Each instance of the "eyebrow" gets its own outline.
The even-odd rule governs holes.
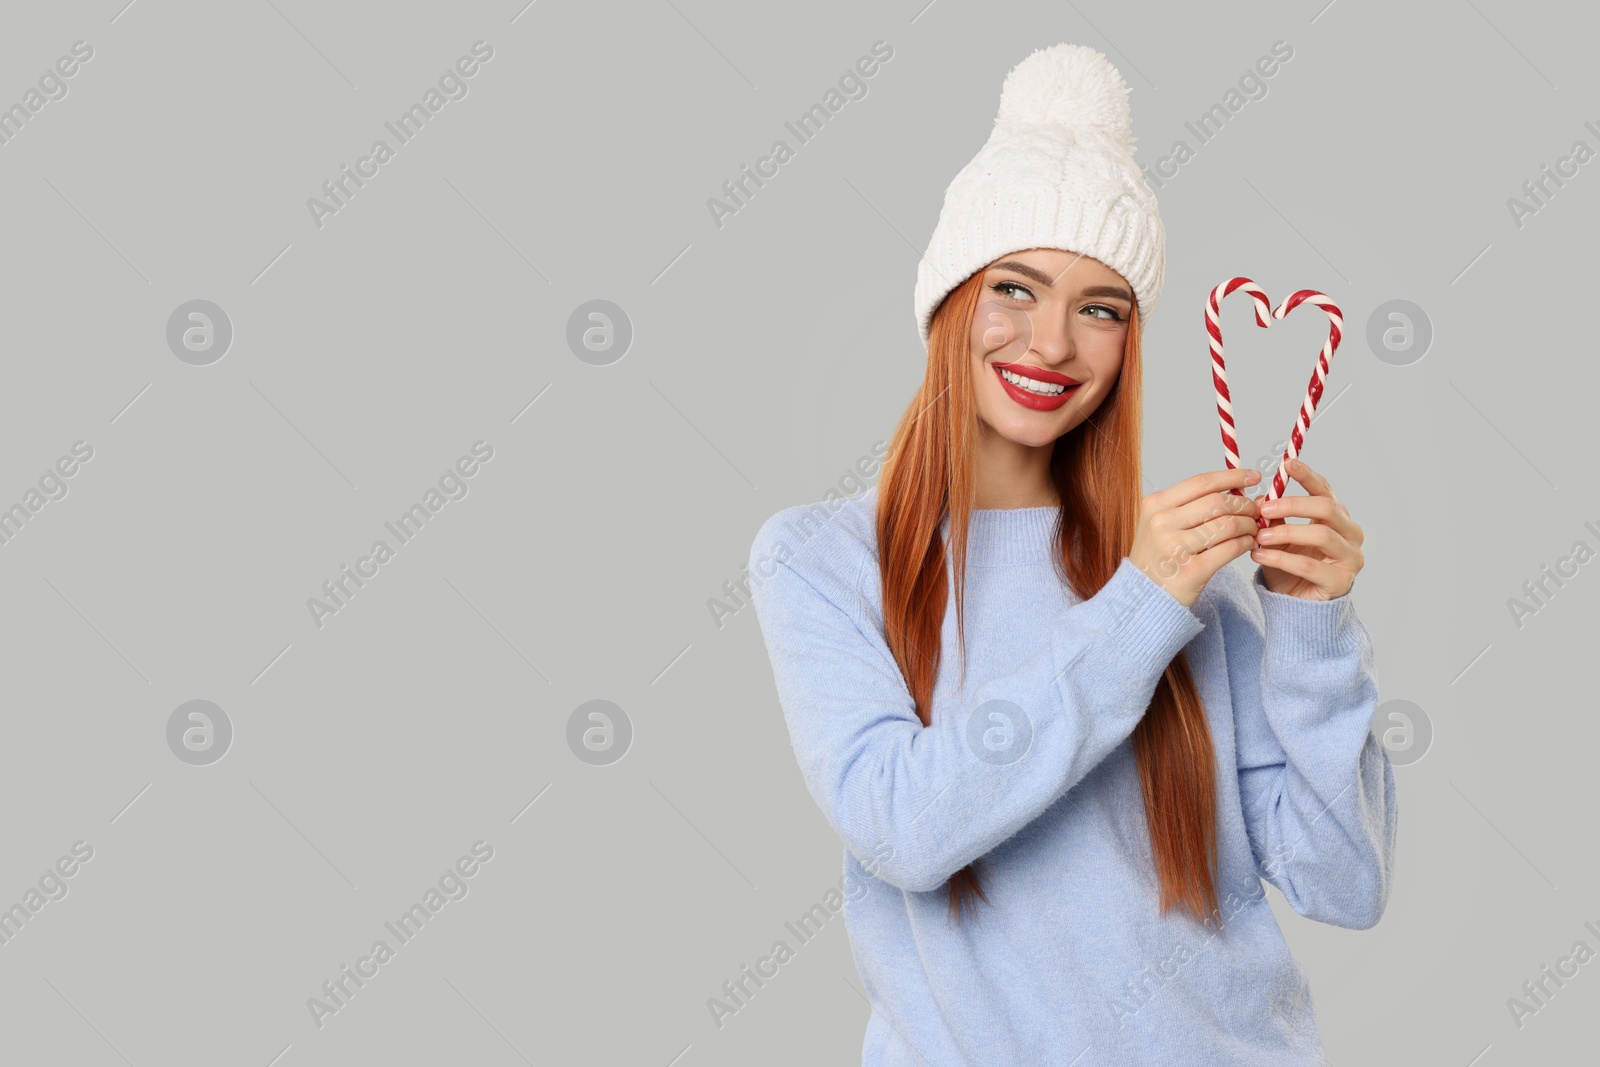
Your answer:
[[[1006,269],[1022,275],[1046,287],[1052,287],[1055,280],[1045,273],[1027,264],[1012,260],[1007,260],[993,265],[990,269]],[[1107,285],[1089,286],[1082,291],[1082,295],[1112,297],[1133,303],[1133,296],[1126,288]]]

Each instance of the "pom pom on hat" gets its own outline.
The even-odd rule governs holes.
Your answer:
[[[1008,253],[1034,248],[1061,249],[1097,259],[1126,278],[1136,297],[1141,324],[1149,323],[1164,284],[1165,234],[1154,195],[1135,162],[1128,86],[1116,67],[1096,49],[1064,42],[1037,50],[1013,67],[1004,80],[994,125],[985,144],[947,186],[939,218],[917,270],[914,310],[921,339],[927,344],[932,317],[945,297],[976,272]]]
[[[1042,124],[1075,129],[1092,129],[1116,140],[1131,141],[1132,133],[1128,86],[1115,66],[1101,53],[1085,46],[1063,43],[1037,50],[1015,66],[1004,80],[995,126]]]

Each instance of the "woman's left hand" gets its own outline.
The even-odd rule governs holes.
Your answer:
[[[1352,520],[1348,508],[1337,500],[1325,478],[1296,457],[1288,462],[1287,473],[1307,489],[1309,496],[1284,497],[1260,503],[1260,514],[1272,521],[1256,533],[1257,545],[1250,556],[1261,565],[1266,586],[1272,591],[1312,600],[1331,600],[1347,593],[1365,562],[1360,547],[1364,538],[1363,529]],[[1308,518],[1311,522],[1290,524],[1283,521],[1288,516]]]

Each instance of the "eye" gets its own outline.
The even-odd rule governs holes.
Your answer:
[[[1012,299],[1018,299],[1013,295],[1013,291],[1020,291],[1029,299],[1034,299],[1033,294],[1022,284],[1012,281],[1000,281],[988,287],[992,290],[1001,293]]]
[[[1098,304],[1087,306],[1084,310],[1088,311],[1093,310],[1099,310],[1109,312],[1110,318],[1103,321],[1122,321],[1122,316],[1117,310],[1106,305]]]

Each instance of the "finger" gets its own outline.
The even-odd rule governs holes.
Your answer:
[[[1250,552],[1254,545],[1254,540],[1251,534],[1229,538],[1200,553],[1196,558],[1202,561],[1203,566],[1214,572],[1233,560]]]
[[[1254,538],[1257,528],[1255,517],[1247,515],[1225,515],[1200,524],[1186,533],[1185,542],[1191,554],[1198,555],[1222,541],[1242,536]]]
[[[1251,554],[1252,558],[1264,566],[1272,567],[1300,577],[1310,582],[1323,592],[1326,599],[1333,599],[1344,594],[1353,586],[1353,577],[1347,569],[1316,560],[1311,557],[1277,549],[1257,548]]]
[[[1359,541],[1359,528],[1343,505],[1330,496],[1294,496],[1261,502],[1260,513],[1275,523],[1290,516],[1310,519],[1317,523],[1324,523],[1334,528],[1348,540],[1354,542]]]
[[[1297,456],[1288,463],[1288,473],[1313,495],[1330,497],[1334,496],[1330,483],[1323,475],[1313,469]]]
[[[1246,515],[1253,519],[1259,516],[1259,503],[1251,498],[1223,492],[1209,494],[1171,511],[1171,521],[1176,529],[1191,529],[1210,519],[1234,515]]]
[[[1190,477],[1168,488],[1151,494],[1149,499],[1160,509],[1172,509],[1187,504],[1208,493],[1238,489],[1260,481],[1261,473],[1253,468],[1236,468],[1201,473]]]
[[[1315,548],[1337,561],[1353,562],[1357,555],[1356,547],[1332,527],[1318,523],[1278,525],[1257,531],[1256,539],[1262,546],[1281,547],[1292,544]]]

